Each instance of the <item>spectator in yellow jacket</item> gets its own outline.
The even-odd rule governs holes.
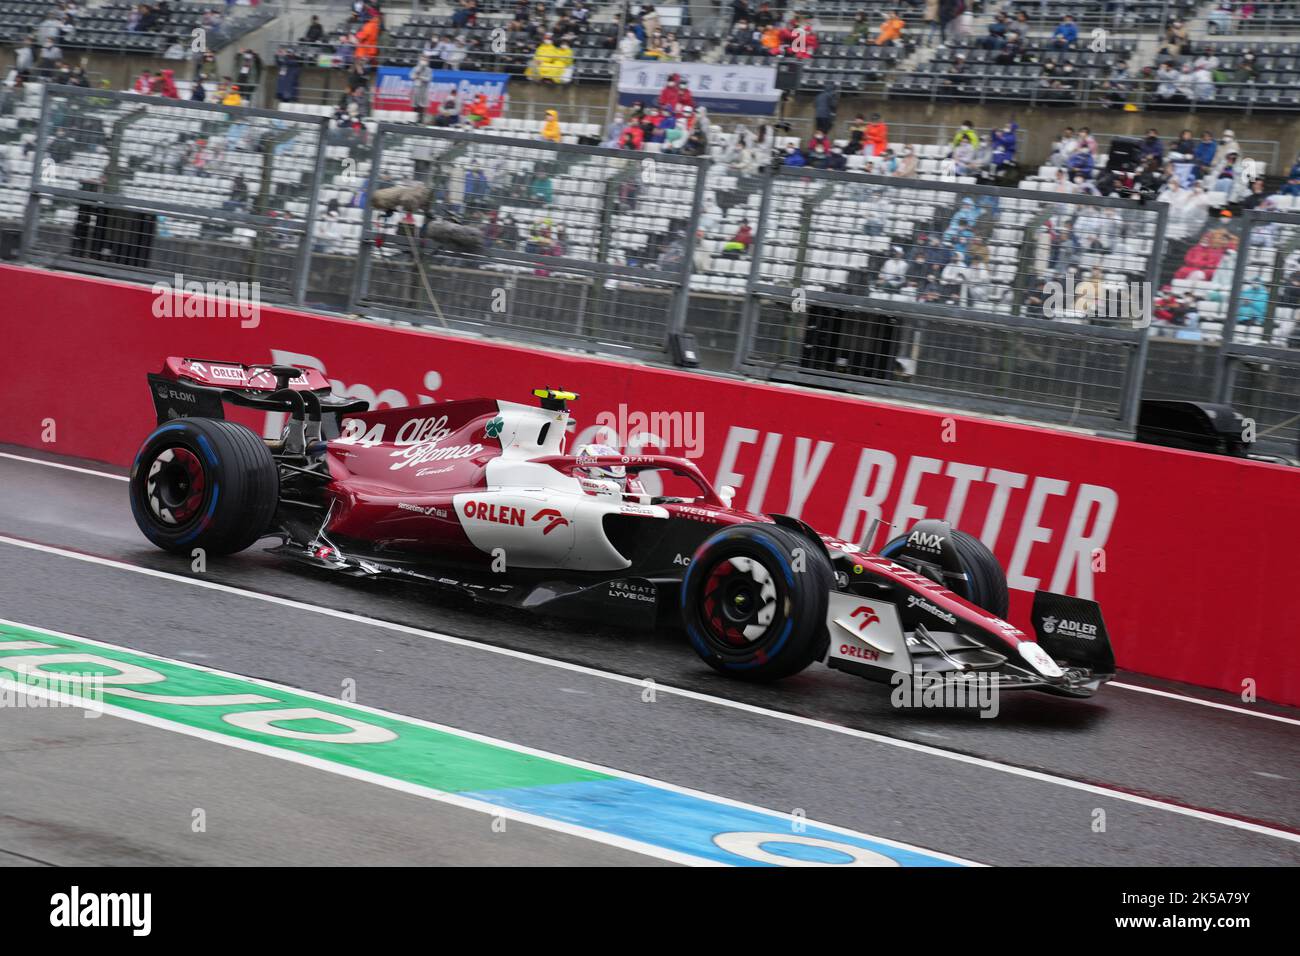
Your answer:
[[[558,112],[553,109],[546,112],[546,119],[542,128],[541,137],[545,140],[552,142],[558,143],[562,141],[562,133],[558,117]]]
[[[526,71],[527,78],[535,81],[559,84],[571,81],[574,54],[572,49],[563,38],[556,45],[551,34],[546,34],[534,52],[532,61]]]

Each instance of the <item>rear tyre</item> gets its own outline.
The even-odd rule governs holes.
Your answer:
[[[196,547],[212,554],[229,554],[243,550],[268,532],[277,505],[279,489],[278,468],[267,445],[247,427],[220,419],[180,418],[159,427],[145,440],[132,467],[129,490],[133,515],[142,533],[159,548],[176,553],[189,553]]]
[[[729,676],[750,681],[772,681],[800,672],[823,652],[828,597],[833,574],[822,546],[775,524],[745,524],[727,527],[712,535],[695,552],[681,588],[681,607],[684,625],[693,648],[708,665]]]

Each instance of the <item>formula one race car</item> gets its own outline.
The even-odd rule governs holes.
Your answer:
[[[537,406],[481,398],[379,410],[334,396],[316,369],[172,358],[150,380],[159,426],[144,442],[132,467],[129,498],[143,535],[162,549],[183,554],[238,552],[266,535],[281,539],[274,553],[348,576],[414,581],[470,595],[481,602],[559,615],[684,628],[694,649],[713,668],[740,679],[771,680],[796,674],[814,661],[887,683],[907,676],[952,682],[981,676],[1004,688],[1030,688],[1085,698],[1114,675],[1114,660],[1099,607],[1091,601],[1039,591],[1031,615],[1037,642],[1005,620],[1009,595],[1003,570],[980,541],[939,521],[923,520],[879,550],[822,535],[794,517],[748,513],[731,506],[732,488],[715,489],[691,460],[587,446],[565,455],[571,393],[537,388]],[[287,415],[281,436],[268,440],[223,417],[225,403]]]

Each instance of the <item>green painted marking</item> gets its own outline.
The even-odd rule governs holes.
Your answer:
[[[613,779],[608,775],[364,710],[340,701],[323,700],[138,653],[4,623],[0,627],[0,676],[38,687],[93,698],[96,686],[68,683],[68,677],[103,675],[103,703],[209,732],[295,752],[445,792],[476,791]],[[154,697],[211,697],[215,695],[255,695],[267,700],[258,703],[222,702],[199,705],[146,699],[112,692],[115,687]],[[283,736],[257,726],[259,712],[301,709],[310,713],[267,720],[268,726],[290,733],[307,735],[307,739]],[[29,672],[21,671],[23,657],[51,657]],[[4,643],[38,641],[51,647],[14,650]],[[379,739],[372,742],[358,742],[357,732]],[[79,660],[84,654],[104,660],[103,664]],[[149,674],[126,669],[143,667]]]

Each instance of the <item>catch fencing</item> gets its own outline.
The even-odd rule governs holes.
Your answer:
[[[1293,329],[1300,218],[1293,212],[1256,212],[1231,220],[1209,217],[1199,233],[1166,242],[1166,203],[984,186],[942,167],[924,180],[778,166],[758,174],[726,161],[547,141],[517,123],[475,131],[382,122],[340,125],[310,111],[273,111],[50,86],[26,88],[0,112],[0,148],[9,158],[0,192],[0,220],[21,218],[21,258],[29,263],[134,280],[258,283],[260,299],[606,354],[667,362],[689,332],[706,367],[764,378],[1122,432],[1132,431],[1144,385],[1163,397],[1231,400],[1256,419],[1267,448],[1294,453],[1300,413],[1300,352]],[[1248,251],[1232,284],[1225,266],[1197,273],[1198,254],[1240,242]],[[1168,287],[1200,302],[1197,310],[1160,311]],[[0,251],[16,230],[0,222]]]
[[[1300,275],[1300,214],[1248,211],[1236,260],[1220,351],[1216,389],[1217,399],[1231,404],[1254,423],[1258,450],[1295,456],[1300,438]]]

